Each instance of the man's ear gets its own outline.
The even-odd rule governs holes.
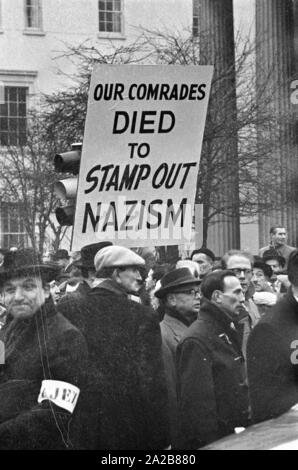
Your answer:
[[[222,292],[218,290],[214,290],[211,297],[211,301],[216,302],[214,303],[221,304],[222,302]]]
[[[115,268],[112,274],[112,279],[118,283],[121,283],[121,278],[120,280],[119,272],[120,272],[118,268]]]

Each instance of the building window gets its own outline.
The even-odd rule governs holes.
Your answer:
[[[0,145],[24,145],[26,142],[26,126],[27,104],[27,99],[28,87],[14,87],[6,86],[4,89],[4,103],[0,103]]]
[[[25,28],[30,29],[37,30],[41,30],[42,28],[42,15],[41,0],[25,0]]]
[[[7,249],[13,246],[18,248],[22,248],[28,246],[28,236],[26,232],[24,227],[24,223],[19,206],[13,203],[1,203],[1,248]]]
[[[196,37],[198,36],[199,32],[199,0],[193,0],[193,36]]]
[[[118,33],[123,34],[123,14],[122,10],[123,4],[122,6],[123,0],[101,0],[98,2],[99,14],[99,33]]]

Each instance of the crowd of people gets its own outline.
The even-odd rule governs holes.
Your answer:
[[[244,250],[230,250],[218,259],[210,249],[204,247],[194,250],[189,259],[178,260],[173,264],[159,262],[151,250],[133,250],[105,241],[82,247],[81,252],[69,256],[68,250],[59,250],[50,258],[42,258],[32,249],[0,251],[1,330],[0,339],[6,354],[0,365],[0,449],[77,449],[122,450],[197,449],[255,423],[279,416],[298,403],[298,250],[286,244],[286,227],[277,226],[270,229],[270,243],[255,256]]]

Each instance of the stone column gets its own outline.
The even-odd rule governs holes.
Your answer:
[[[293,6],[294,26],[294,61],[295,77],[297,80],[298,74],[298,0],[293,0]]]
[[[236,106],[235,55],[233,16],[233,0],[199,0],[199,22],[200,60],[201,64],[213,64],[215,68],[211,91],[201,163],[201,168],[210,183],[203,191],[204,217],[209,209],[209,214],[219,209],[222,213],[217,214],[209,225],[208,230],[207,246],[214,250],[217,255],[221,255],[230,248],[239,248],[240,240],[239,211],[239,187],[238,164],[236,120],[237,111]]]
[[[257,133],[260,158],[258,171],[262,178],[259,188],[259,204],[262,211],[259,215],[259,231],[260,245],[262,246],[268,242],[270,226],[281,225],[287,228],[289,235],[288,243],[295,246],[297,242],[297,184],[298,180],[297,149],[294,144],[293,135],[294,124],[291,116],[290,85],[293,75],[293,0],[256,0],[256,56],[257,94],[259,105],[260,121],[266,112],[268,116],[268,125],[258,124]],[[270,147],[270,152],[266,161],[262,157],[262,153],[269,141]]]

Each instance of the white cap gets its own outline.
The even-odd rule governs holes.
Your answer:
[[[95,255],[94,262],[95,267],[96,271],[100,271],[102,268],[109,267],[139,266],[145,265],[144,259],[128,248],[114,245],[115,246],[109,246],[102,249]]]

